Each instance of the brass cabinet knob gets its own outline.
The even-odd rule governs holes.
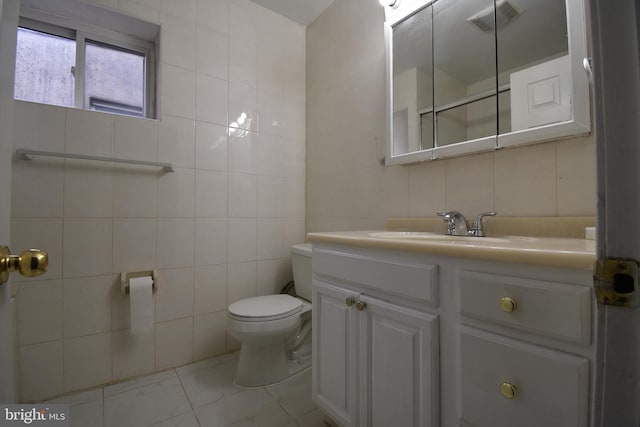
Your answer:
[[[508,382],[504,382],[500,384],[500,391],[503,397],[507,399],[515,399],[517,393],[517,389],[516,386]]]
[[[499,298],[499,303],[501,310],[507,313],[510,313],[515,311],[517,307],[517,304],[515,300],[510,297],[506,296]]]
[[[46,272],[48,265],[48,254],[44,251],[33,249],[27,250],[18,255],[11,255],[8,247],[4,246],[0,246],[0,284],[7,281],[11,272],[17,271],[22,275],[28,277],[36,277]]]
[[[363,311],[366,307],[366,302],[362,300],[357,300],[356,305],[356,309],[359,311]]]
[[[345,301],[346,305],[350,307],[356,302],[356,298],[353,296],[348,296]]]

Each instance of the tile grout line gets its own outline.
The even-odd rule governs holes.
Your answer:
[[[191,409],[191,412],[196,420],[196,421],[200,427],[200,420],[199,420],[195,412],[195,409],[186,391],[186,389],[183,383],[182,378],[175,367],[171,369],[174,371],[174,372],[177,378],[186,399]],[[187,412],[183,413],[186,414]],[[184,365],[187,366],[189,365]]]

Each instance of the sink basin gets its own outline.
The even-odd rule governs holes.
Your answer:
[[[450,242],[461,242],[477,244],[487,243],[506,243],[529,238],[511,236],[503,238],[493,237],[482,237],[456,236],[444,235],[431,232],[405,231],[384,231],[382,232],[375,232],[369,233],[369,237],[388,239],[403,239],[416,240]]]

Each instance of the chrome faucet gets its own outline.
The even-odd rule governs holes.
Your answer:
[[[473,222],[470,230],[467,221],[463,214],[457,211],[450,211],[445,213],[437,213],[438,216],[442,217],[447,224],[447,235],[457,236],[461,236],[484,237],[485,235],[482,219],[487,216],[495,216],[497,212],[487,212],[479,214]]]
[[[444,213],[437,213],[437,215],[442,217],[447,224],[447,230],[446,234],[456,236],[464,236],[468,235],[468,224],[466,219],[463,214],[457,211],[451,211]]]

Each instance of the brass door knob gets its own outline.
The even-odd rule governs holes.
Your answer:
[[[504,382],[500,384],[500,389],[501,395],[507,399],[515,399],[517,393],[517,389],[516,386],[508,382]]]
[[[22,275],[28,277],[36,277],[46,272],[48,265],[48,254],[44,251],[33,249],[27,250],[18,255],[11,255],[8,247],[4,246],[0,246],[0,283],[5,283],[8,279],[11,272],[17,271]]]
[[[499,299],[499,303],[501,310],[507,313],[510,313],[516,310],[517,306],[517,304],[515,300],[510,297],[506,296]]]

